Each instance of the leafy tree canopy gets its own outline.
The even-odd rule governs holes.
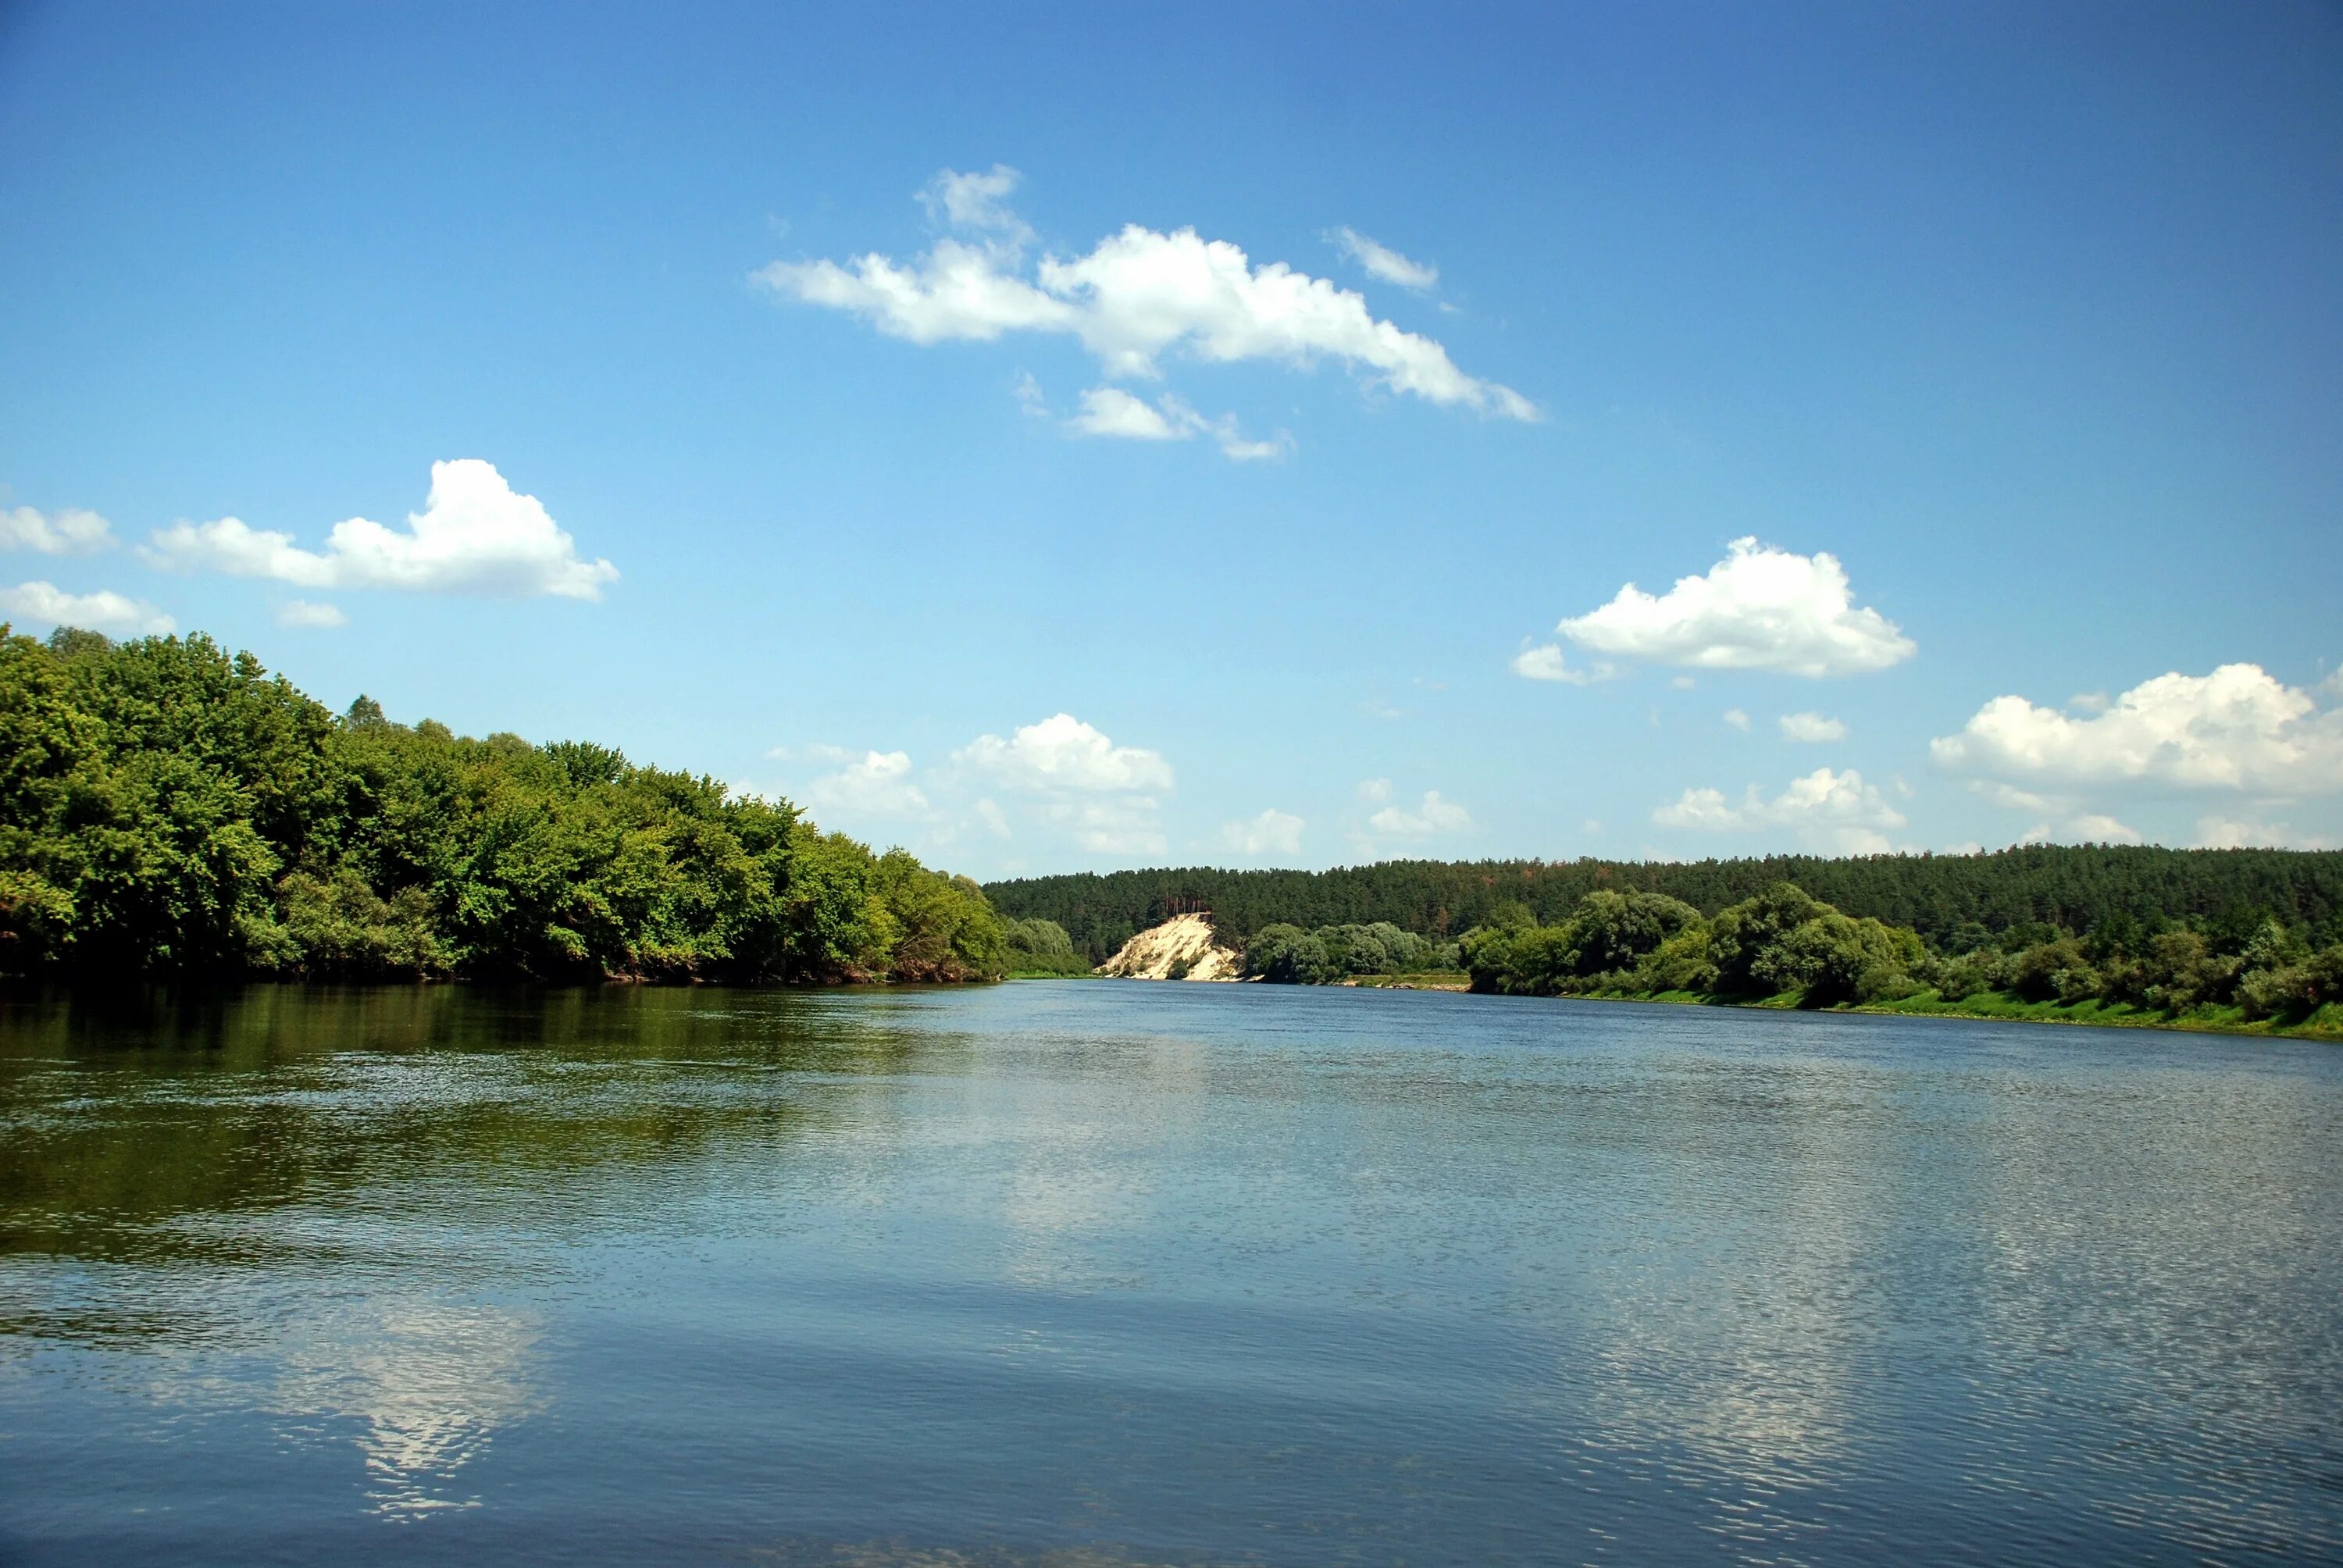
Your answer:
[[[818,829],[787,802],[736,794],[711,779],[636,765],[614,749],[576,740],[535,746],[511,734],[461,739],[438,723],[395,724],[366,696],[338,718],[259,665],[199,634],[123,643],[63,628],[44,644],[0,628],[0,972],[74,976],[196,973],[393,978],[444,974],[825,982],[870,980],[954,980],[1001,973],[1005,927],[976,884]]]

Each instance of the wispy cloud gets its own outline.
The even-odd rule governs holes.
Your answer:
[[[1440,276],[1436,266],[1416,261],[1345,226],[1332,231],[1328,236],[1341,253],[1377,279],[1420,291],[1429,290],[1436,286]]]

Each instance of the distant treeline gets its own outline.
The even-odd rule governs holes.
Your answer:
[[[2317,944],[2306,930],[2268,916],[2245,933],[2111,913],[2083,938],[2025,927],[1939,952],[1911,930],[1844,912],[1785,882],[1707,917],[1689,904],[1658,893],[1594,891],[1564,920],[1543,924],[1521,903],[1503,906],[1460,943],[1473,990],[1515,994],[1690,998],[1812,1007],[1910,1004],[1922,1010],[2002,1014],[2031,1006],[2097,1021],[2177,1021],[2207,1026],[2268,1023],[2332,1034],[2343,997],[2343,943]]]
[[[85,980],[186,974],[392,979],[433,976],[828,981],[989,979],[1002,971],[1004,926],[973,882],[815,829],[788,802],[739,795],[712,779],[638,766],[614,749],[583,741],[535,745],[509,733],[469,739],[437,723],[393,724],[365,697],[337,716],[259,665],[201,635],[116,643],[65,628],[43,643],[0,628],[0,973]]]
[[[1566,920],[1591,891],[1654,893],[1683,901],[1708,919],[1786,881],[1847,915],[1916,931],[1938,952],[1961,952],[2015,935],[2036,941],[2088,934],[2114,920],[2142,927],[2187,923],[2231,946],[2245,940],[2272,918],[2318,948],[2343,940],[2343,851],[2192,850],[2117,846],[2031,846],[1986,854],[1830,859],[1803,856],[1692,862],[1396,861],[1321,872],[1182,869],[1034,878],[990,883],[984,891],[1006,917],[1049,920],[1067,930],[1077,950],[1101,962],[1133,934],[1167,918],[1173,906],[1210,908],[1222,932],[1239,944],[1272,924],[1311,929],[1383,922],[1434,940],[1453,940],[1510,904],[1549,926]]]

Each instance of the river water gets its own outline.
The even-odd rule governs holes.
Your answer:
[[[898,992],[256,989],[218,998],[0,999],[0,1561],[10,1564],[709,1562],[771,1564],[2298,1563],[2343,1559],[2343,1049],[2164,1033],[1350,990],[1060,981]]]

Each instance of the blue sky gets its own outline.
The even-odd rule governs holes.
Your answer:
[[[2328,6],[1785,6],[924,10],[40,5],[0,10],[0,609],[36,633],[58,618],[212,631],[338,708],[364,689],[398,719],[602,741],[809,804],[820,820],[980,875],[1171,862],[1322,865],[1394,856],[1674,856],[2137,838],[2166,842],[2343,842],[2343,20]]]

